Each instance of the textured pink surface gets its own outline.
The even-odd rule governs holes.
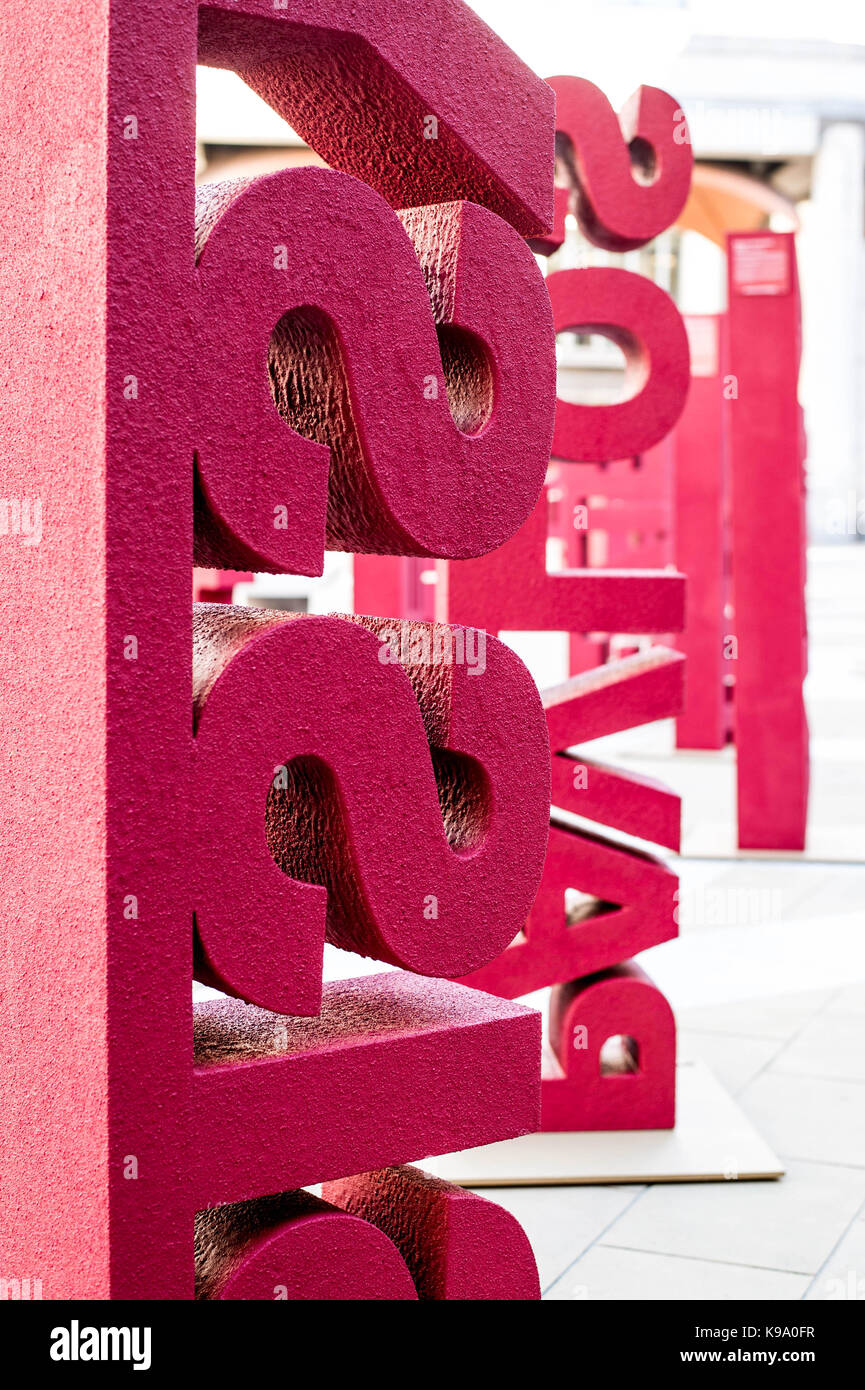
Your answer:
[[[403,630],[396,620],[297,617],[210,604],[195,614],[196,826],[195,888],[199,979],[280,1012],[313,1013],[318,1010],[324,933],[334,944],[429,975],[461,976],[498,953],[518,930],[537,890],[546,848],[549,789],[548,739],[540,697],[521,660],[494,638],[487,639],[483,674],[464,664],[383,665],[381,635]],[[408,632],[430,638],[430,625],[415,625]]]
[[[437,562],[436,616],[439,620],[476,625],[490,631],[531,631],[668,633],[678,631],[684,625],[685,578],[677,572],[626,570],[578,570],[550,573],[546,570],[547,505],[545,492],[528,520],[512,540],[492,554],[473,561]]]
[[[400,0],[293,0],[284,12],[275,10],[273,0],[209,0],[200,7],[200,62],[234,68],[332,167],[354,174],[398,208],[466,199],[490,208],[526,235],[547,232],[553,215],[553,94],[467,6],[456,0],[432,0],[413,11]],[[424,138],[424,119],[429,113],[438,117],[437,139]],[[167,21],[178,5],[151,1],[151,9]],[[196,0],[182,0],[185,16],[195,19]]]
[[[584,78],[559,75],[548,80],[556,95],[557,146],[575,192],[574,209],[584,234],[595,244],[612,251],[625,251],[645,244],[676,221],[688,197],[694,157],[682,111],[674,97],[655,87],[638,87],[617,116],[602,91]]]
[[[559,686],[549,688],[543,692],[543,701],[552,749],[557,751],[645,723],[669,717],[681,707],[684,690],[685,661],[680,653],[656,645],[643,654],[630,657],[581,673]]]
[[[383,556],[355,555],[353,559],[353,609],[356,613],[407,618],[428,621],[434,618],[435,600],[434,583],[421,582],[421,576],[425,571],[434,577],[435,571],[429,561],[410,558]]]
[[[675,633],[684,627],[684,578],[665,569],[669,563],[670,499],[660,486],[658,501],[647,489],[670,475],[670,447],[660,445],[681,414],[689,387],[689,350],[683,323],[672,301],[656,285],[621,270],[582,269],[557,272],[547,278],[557,329],[602,333],[616,342],[626,356],[626,401],[599,407],[557,401],[553,454],[561,461],[603,463],[659,452],[634,480],[630,507],[610,521],[606,563],[621,565],[627,556],[625,527],[662,538],[638,557],[659,569],[582,568],[550,574],[545,566],[548,533],[558,538],[574,514],[559,504],[581,485],[594,494],[598,470],[581,469],[570,477],[556,469],[556,514],[550,519],[546,494],[516,536],[496,553],[475,561],[438,565],[437,617],[502,630],[556,630],[571,633]],[[578,829],[555,811],[542,885],[523,930],[497,959],[466,977],[467,983],[511,997],[608,967],[675,934],[676,876],[659,861]],[[656,89],[640,89],[618,120],[600,90],[579,78],[553,79],[558,94],[557,149],[575,191],[575,209],[585,234],[597,244],[618,251],[641,245],[675,220],[687,197],[693,160],[682,113],[672,98]],[[566,810],[677,848],[680,802],[667,789],[562,753],[573,744],[678,712],[682,702],[682,660],[659,651],[588,673],[544,698],[553,749],[553,791]],[[561,1128],[637,1127],[673,1124],[675,1045],[669,1008],[659,994],[648,1008],[645,989],[618,966],[614,981],[585,994],[598,1007],[596,1032],[606,1025],[602,1006],[645,1029],[649,1055],[664,1061],[630,1090],[595,1090],[583,1067],[577,1085],[556,1093]],[[563,239],[568,195],[557,189],[555,229],[532,245],[546,255]],[[605,477],[599,489],[619,501],[619,477]],[[589,896],[578,906],[566,902],[567,890]],[[563,546],[569,563],[575,562],[573,533]],[[586,547],[576,564],[593,564]]]
[[[557,332],[572,329],[606,334],[626,355],[628,399],[611,405],[590,406],[557,400],[553,455],[566,461],[618,461],[656,448],[682,413],[689,386],[688,345],[683,323],[671,299],[647,279],[616,268],[558,271],[547,277]],[[599,89],[580,77],[552,78],[557,95],[557,149],[574,193],[574,206],[585,234],[598,245],[620,250],[643,244],[675,220],[688,195],[693,158],[683,114],[672,97],[656,88],[639,88],[618,118]],[[674,573],[642,569],[618,569],[623,547],[616,545],[610,567],[546,574],[547,505],[543,497],[522,529],[496,553],[468,563],[439,564],[435,615],[444,620],[474,623],[492,630],[557,630],[575,634],[591,632],[676,632],[684,625],[683,577]],[[562,187],[556,188],[556,225],[552,233],[533,241],[534,250],[547,254],[562,241],[570,193]],[[657,514],[641,495],[629,516],[631,529],[653,527]],[[577,475],[592,491],[598,474],[580,469]],[[668,509],[661,508],[660,518],[669,531]]]
[[[676,747],[712,749],[724,746],[728,722],[724,686],[725,666],[731,675],[733,669],[724,660],[724,636],[733,630],[732,620],[724,617],[729,585],[725,540],[729,518],[729,485],[726,435],[728,408],[724,400],[725,355],[722,350],[726,329],[724,316],[689,316],[691,331],[716,345],[715,355],[705,354],[703,369],[692,376],[688,401],[673,437],[675,459],[676,563],[688,576],[688,622],[676,645],[687,655],[689,676],[683,708],[676,725]],[[732,403],[737,411],[741,402]]]
[[[42,1277],[45,1297],[186,1298],[192,1295],[190,1159],[190,869],[192,837],[189,626],[193,529],[192,457],[202,416],[221,402],[201,400],[200,287],[194,261],[195,68],[201,19],[201,59],[241,70],[341,173],[362,178],[397,206],[470,198],[507,218],[520,234],[544,234],[552,216],[552,95],[463,4],[440,0],[413,12],[396,0],[293,0],[289,13],[268,0],[103,0],[56,0],[49,8],[10,0],[2,8],[3,211],[2,351],[17,367],[4,403],[4,495],[41,498],[45,532],[39,547],[7,543],[7,625],[2,660],[6,827],[1,863],[11,968],[6,969],[4,1052],[4,1276]],[[527,1113],[536,1098],[536,1076],[516,1069]],[[447,342],[443,349],[458,379],[461,342]],[[422,138],[427,112],[439,120],[439,140]],[[536,1058],[522,1048],[519,1062],[534,1072]],[[480,228],[488,215],[479,209],[466,219]],[[516,1051],[523,1023],[510,1021]],[[364,1154],[366,1167],[390,1155]]]
[[[679,878],[661,861],[648,854],[627,849],[603,837],[573,829],[553,817],[542,884],[523,931],[499,957],[463,978],[466,984],[511,998],[601,969],[677,935],[674,913]],[[569,889],[595,900],[568,912],[565,893]]]
[[[105,7],[60,0],[48,9],[14,0],[0,8],[0,109],[4,134],[0,206],[0,353],[9,370],[4,379],[0,497],[42,499],[42,544],[27,547],[14,534],[3,537],[3,640],[0,644],[0,743],[3,760],[3,833],[0,857],[2,904],[2,1214],[0,1274],[8,1278],[41,1277],[45,1297],[96,1296],[107,1287],[109,1258],[109,1054],[106,1033],[106,741],[105,614],[106,554],[105,485],[105,100],[100,56],[106,37]]]
[[[745,849],[801,850],[805,845],[809,779],[808,729],[802,686],[808,662],[804,594],[806,568],[802,415],[797,396],[801,341],[801,313],[793,233],[742,233],[728,237],[730,361],[737,380],[737,398],[728,402],[732,500],[732,548],[733,594],[738,652],[735,664],[735,739],[737,751],[738,844]],[[783,268],[782,292],[758,293],[741,282],[737,257],[760,240]]]
[[[538,1127],[540,1018],[537,1012],[448,983],[394,972],[325,985],[321,1017],[312,1020],[292,1019],[227,999],[200,1004],[195,1007],[195,1139],[190,1182],[195,1208],[244,1199],[529,1132]]]
[[[542,1130],[619,1130],[672,1128],[675,1123],[675,1021],[668,1002],[639,967],[630,960],[608,971],[555,988],[550,999],[550,1040],[554,1055],[542,1082]],[[635,1069],[602,1075],[600,1051],[610,1037],[624,1037],[636,1044]]]
[[[378,1226],[400,1250],[413,1276],[421,1300],[538,1300],[541,1292],[533,1252],[523,1231],[511,1214],[490,1201],[408,1166],[365,1173],[324,1185],[323,1194],[328,1201]]]
[[[196,1298],[223,1300],[417,1300],[413,1280],[396,1246],[375,1227],[304,1191],[294,1191],[199,1212],[195,1224]]]
[[[585,405],[558,399],[556,409],[552,456],[573,462],[602,462],[640,453],[655,445],[672,429],[684,408],[689,386],[689,347],[683,322],[671,297],[650,279],[619,268],[592,267],[554,271],[546,280],[553,308],[556,332],[601,333],[618,345],[625,357],[625,399],[617,403]]]
[[[626,773],[577,753],[558,754],[552,758],[552,804],[562,809],[679,852],[680,846],[681,799],[661,782],[630,772]]]
[[[601,822],[626,831],[636,823],[666,842],[678,843],[679,798],[655,785],[644,786],[612,773],[617,801],[609,799],[610,772],[595,786],[592,765],[559,756],[575,744],[675,714],[681,706],[684,662],[681,654],[655,647],[649,653],[592,669],[543,694],[555,767],[561,763],[571,771],[571,790],[563,804],[554,802],[551,830],[541,885],[522,931],[499,957],[463,978],[476,987],[511,998],[598,971],[676,935],[677,876],[660,860],[572,826],[562,810],[590,817],[597,808]],[[567,907],[566,890],[585,895],[590,901]],[[578,790],[573,781],[574,767],[585,769]],[[625,825],[616,817],[624,796]]]
[[[555,365],[552,315],[542,276],[528,248],[512,227],[484,208],[458,202],[397,215],[377,193],[341,172],[302,167],[250,182],[208,185],[199,191],[196,356],[199,365],[197,441],[196,558],[203,565],[321,574],[324,548],[462,558],[485,553],[507,540],[528,515],[539,494],[549,454],[555,406]]]

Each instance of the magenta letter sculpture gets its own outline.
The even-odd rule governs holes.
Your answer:
[[[805,607],[804,433],[797,391],[801,345],[801,315],[793,233],[730,234],[728,241],[730,359],[736,379],[736,394],[728,402],[732,507],[732,563],[737,655],[735,663],[735,738],[737,753],[738,844],[743,849],[802,850],[805,844],[809,775],[808,730],[802,687],[808,661]]]
[[[549,984],[572,990],[575,1010],[585,1009],[592,1036],[586,1061],[556,1067],[544,1078],[543,1127],[566,1129],[670,1127],[675,1111],[675,1031],[668,1004],[626,961],[629,955],[674,936],[677,878],[660,860],[575,828],[561,812],[573,812],[678,849],[680,801],[664,787],[587,761],[572,745],[647,721],[677,714],[682,704],[682,660],[660,647],[643,656],[587,671],[544,697],[553,755],[553,816],[542,886],[522,930],[500,956],[464,979],[480,988],[512,998]],[[686,329],[671,299],[649,281],[620,270],[587,269],[559,271],[547,277],[557,329],[604,333],[626,353],[629,398],[611,406],[585,406],[557,400],[553,456],[572,465],[628,458],[658,445],[681,416],[690,382]],[[476,623],[492,630],[556,630],[571,633],[675,633],[684,626],[684,581],[676,572],[603,568],[547,573],[548,502],[545,494],[519,532],[499,550],[476,561],[439,563],[435,612],[441,620]],[[618,121],[601,92],[580,78],[555,78],[561,151],[582,231],[596,244],[620,251],[641,245],[674,221],[687,197],[692,158],[682,114],[671,97],[655,89],[641,89]],[[607,1004],[614,1024],[608,1032],[630,1034],[621,1021],[634,1008],[634,1031],[643,1034],[631,1087],[610,1084],[598,1071]],[[570,193],[557,189],[555,233],[535,241],[535,249],[547,254],[561,242]],[[633,177],[633,163],[655,179],[640,183]]]
[[[196,1212],[199,1296],[225,1298],[499,1296],[503,1280],[481,1259],[474,1285],[430,1273],[437,1260],[460,1265],[467,1239],[498,1224],[488,1255],[508,1270],[511,1295],[538,1296],[523,1235],[505,1216],[476,1218],[471,1201],[436,1189],[434,1206],[470,1210],[459,1231],[418,1227],[419,1267],[401,1254],[374,1202],[361,1218],[293,1190],[532,1130],[539,1117],[539,1018],[517,1005],[403,971],[320,988],[323,935],[418,971],[445,975],[481,965],[525,914],[541,871],[548,820],[549,751],[540,703],[518,661],[490,642],[484,674],[390,655],[377,633],[348,619],[271,620],[220,606],[199,613],[195,686],[192,679],[191,564],[286,571],[318,573],[325,544],[395,554],[475,556],[509,538],[529,516],[540,489],[554,422],[554,333],[549,301],[524,237],[548,235],[553,215],[553,96],[459,0],[413,11],[397,0],[57,0],[48,9],[10,0],[2,7],[2,353],[16,368],[4,407],[4,493],[28,524],[3,541],[8,598],[2,660],[6,899],[2,1277],[41,1277],[45,1298],[193,1298]],[[193,200],[195,60],[238,71],[331,165],[214,190]],[[196,968],[240,997],[192,1009],[193,908],[199,913]],[[432,1199],[416,1198],[409,1213],[421,1223]]]

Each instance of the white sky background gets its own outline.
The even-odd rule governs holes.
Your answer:
[[[471,6],[542,78],[569,72],[588,77],[602,87],[616,104],[624,100],[640,82],[663,86],[670,59],[682,51],[692,35],[818,40],[865,45],[865,0],[684,0],[551,0],[469,0]]]

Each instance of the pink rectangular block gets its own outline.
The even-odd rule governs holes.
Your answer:
[[[634,773],[626,773],[576,754],[558,753],[551,758],[553,806],[679,852],[681,828],[681,798],[660,782]]]
[[[684,685],[684,656],[663,647],[653,647],[647,652],[580,673],[560,685],[542,692],[552,750],[556,752],[606,735],[670,716],[678,712],[682,702]]]
[[[436,611],[437,620],[468,624],[491,631],[526,631],[670,633],[681,630],[684,623],[685,577],[677,572],[646,570],[575,570],[549,574],[546,568],[547,504],[544,492],[530,518],[509,542],[479,560],[437,562]]]
[[[688,576],[688,623],[677,644],[687,656],[689,676],[683,710],[677,721],[676,741],[679,748],[721,748],[726,741],[727,721],[724,682],[723,638],[734,629],[724,614],[728,583],[725,566],[729,505],[726,448],[726,409],[723,392],[723,339],[727,330],[723,316],[687,316],[685,321],[692,344],[692,380],[688,400],[673,437],[675,456],[676,563]]]
[[[532,1010],[454,984],[393,972],[326,985],[320,1018],[298,1020],[231,1000],[207,1002],[195,1008],[194,1141],[191,1181],[195,1208],[248,1198],[507,1138],[538,1129],[540,1110],[540,1016]]]
[[[805,844],[809,775],[808,728],[802,688],[808,662],[804,594],[806,560],[802,421],[797,391],[801,346],[801,316],[793,234],[760,232],[728,236],[730,362],[736,377],[736,395],[728,403],[732,489],[732,557],[737,657],[735,663],[735,727],[739,847],[749,849],[801,850]]]
[[[167,41],[165,5],[58,0],[48,8],[10,0],[0,10],[0,109],[6,147],[0,177],[0,333],[2,358],[18,365],[3,399],[2,495],[41,498],[44,530],[39,546],[4,545],[4,639],[0,647],[4,781],[3,928],[14,969],[5,968],[2,1073],[4,1273],[40,1276],[45,1298],[183,1297],[191,1289],[190,1236],[177,1187],[188,1107],[191,946],[181,847],[186,845],[186,760],[190,752],[191,442],[178,422],[189,409],[189,367],[183,340],[184,297],[191,281],[193,224],[195,11],[190,5]],[[146,139],[124,140],[123,119],[146,110]],[[141,384],[138,400],[123,395],[130,376]],[[163,1043],[158,1058],[152,1048],[154,1017]],[[130,1181],[130,1155],[143,1177]]]

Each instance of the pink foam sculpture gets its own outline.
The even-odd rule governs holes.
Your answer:
[[[505,542],[529,514],[541,488],[549,453],[555,398],[555,364],[549,299],[536,261],[517,232],[494,213],[470,203],[450,203],[398,214],[371,188],[342,172],[300,167],[246,183],[204,185],[198,194],[195,353],[201,409],[196,424],[196,562],[201,565],[320,574],[325,549],[462,558],[484,553]]]
[[[558,75],[548,80],[556,95],[557,150],[574,189],[574,209],[584,235],[596,245],[617,253],[641,247],[676,221],[688,197],[693,163],[693,155],[684,115],[675,98],[658,88],[640,86],[617,115],[601,90],[585,78]],[[563,241],[565,201],[557,205],[556,230]]]
[[[581,982],[567,979],[614,966],[607,990],[615,1013],[617,991],[625,1017],[632,1003],[664,1060],[639,1090],[632,1088],[605,1114],[611,1091],[587,1102],[579,1085],[560,1090],[558,1113],[545,1126],[571,1129],[673,1124],[675,1098],[675,1042],[668,1005],[655,991],[662,1009],[643,1008],[644,993],[623,988],[635,982],[619,963],[633,952],[674,936],[677,878],[658,860],[577,829],[567,816],[554,811],[544,879],[525,927],[498,959],[467,977],[467,982],[511,997],[551,983],[579,992]],[[553,453],[561,460],[603,463],[657,450],[663,480],[669,478],[670,447],[661,443],[682,413],[689,384],[689,356],[685,329],[674,305],[658,288],[623,271],[566,270],[547,277],[558,331],[602,332],[626,353],[628,398],[612,406],[590,407],[557,400]],[[681,575],[607,568],[547,573],[548,506],[544,498],[515,538],[493,555],[474,562],[440,564],[435,609],[439,618],[502,630],[560,630],[576,636],[597,657],[604,654],[597,634],[679,632],[685,622]],[[556,79],[558,151],[576,192],[575,208],[584,233],[597,244],[620,251],[641,245],[676,219],[687,197],[692,159],[683,113],[665,92],[642,88],[618,120],[600,91],[581,79]],[[566,752],[576,742],[678,712],[682,703],[682,666],[669,652],[587,673],[583,682],[549,694],[546,703],[553,755],[553,785],[564,809],[678,848],[680,809],[678,799],[658,784],[627,777]],[[671,498],[661,485],[659,502],[638,487],[622,523],[661,536],[661,552],[643,551],[669,566]],[[531,244],[546,255],[563,242],[568,192],[557,187],[555,228]],[[571,534],[563,546],[567,564],[589,566],[594,557],[576,550]],[[586,892],[595,901],[568,909],[567,890]],[[598,474],[581,472],[580,482],[593,498]],[[557,471],[557,502],[575,486]],[[604,559],[622,563],[620,534]],[[643,170],[642,185],[634,177],[634,165]]]
[[[679,710],[684,696],[686,664],[681,653],[657,646],[645,652],[577,675],[558,686],[547,689],[542,694],[551,746],[557,752],[585,742],[640,725],[669,717]]]
[[[605,570],[584,569],[549,573],[546,568],[547,502],[544,493],[530,517],[513,539],[495,552],[478,560],[436,563],[435,609],[438,620],[469,624],[491,631],[529,631],[670,633],[681,629],[684,622],[685,576],[675,571]]]
[[[543,1131],[669,1129],[675,1125],[675,1021],[669,1003],[640,968],[630,961],[552,990],[550,1005],[550,1039],[552,1054],[546,1058],[542,1088],[542,1127]],[[625,1042],[611,1072],[602,1069],[601,1048],[612,1037]]]
[[[541,885],[522,930],[499,957],[463,978],[475,987],[512,998],[601,970],[676,935],[677,876],[659,859],[578,828],[555,807]],[[677,653],[657,648],[644,657],[631,658],[581,674],[544,695],[554,767],[562,752],[578,743],[676,713],[682,700],[684,659]],[[645,790],[636,780],[626,787],[629,824],[642,815],[646,826],[663,831],[665,841],[677,844],[679,799],[650,784]],[[581,760],[561,759],[572,773],[571,794],[561,810],[581,814],[580,796],[592,786],[592,767]],[[621,799],[625,778],[612,780],[603,777],[590,794],[604,824],[618,825],[614,804],[606,799],[605,786]],[[582,894],[584,901],[568,907],[567,892]],[[577,790],[572,777],[574,766],[585,769]]]
[[[196,1298],[212,1300],[399,1301],[418,1299],[410,1273],[395,1245],[372,1224],[349,1214],[305,1191],[294,1191],[198,1212],[195,1224]]]
[[[538,409],[535,369],[552,371],[552,341],[534,344],[519,399],[465,389],[465,377],[510,376],[521,350],[510,326],[491,320],[502,289],[469,277],[473,255],[487,254],[516,274],[542,319],[514,291],[515,320],[530,337],[547,312],[528,253],[514,238],[548,233],[553,209],[553,96],[459,0],[441,0],[435,23],[396,0],[295,0],[284,12],[268,0],[56,0],[48,9],[10,0],[0,10],[0,106],[7,154],[0,177],[2,353],[21,366],[4,401],[3,496],[43,499],[45,531],[40,546],[8,546],[6,629],[1,658],[6,831],[1,857],[8,949],[14,958],[4,997],[4,1275],[43,1275],[45,1298],[186,1298],[192,1296],[193,1108],[198,1091],[189,1054],[192,893],[201,795],[220,802],[221,829],[252,814],[231,787],[192,786],[194,746],[189,716],[193,458],[199,448],[198,536],[214,523],[208,566],[230,566],[215,551],[245,550],[244,563],[316,567],[327,532],[326,458],[321,440],[294,437],[269,396],[268,353],[277,320],[298,301],[267,294],[246,264],[228,294],[227,269],[243,244],[272,270],[285,251],[329,275],[326,188],[361,240],[379,229],[411,284],[387,293],[423,322],[393,321],[388,353],[393,372],[405,334],[404,419],[417,423],[420,398],[455,460],[484,454],[477,394],[504,449],[490,454],[477,538],[516,526],[530,508],[497,491],[498,474],[546,452],[552,413],[536,439],[523,432],[521,461],[495,419],[499,406],[514,423]],[[205,195],[198,267],[194,264],[195,60],[237,70],[333,167],[292,179],[310,245],[296,243],[292,202],[276,207],[282,176],[245,191]],[[213,424],[233,399],[229,440],[277,444],[283,463],[255,457],[234,486],[220,471]],[[399,481],[400,525],[417,523],[420,542],[465,535],[464,518],[424,516],[409,482]],[[368,1169],[428,1149],[419,1141],[365,1152]],[[520,1126],[535,1112],[537,1077],[518,1071]],[[458,729],[473,700],[438,704],[442,725]],[[354,305],[329,305],[345,332],[368,329]],[[425,401],[416,371],[430,359],[436,384],[452,390]],[[440,213],[389,220],[380,198],[392,208],[443,204]],[[441,757],[439,770],[457,803],[462,764]],[[260,711],[244,708],[234,733],[246,748]],[[225,362],[238,364],[254,394],[235,398]],[[431,274],[437,248],[458,257],[451,277]],[[254,865],[261,863],[267,787],[262,784]],[[518,796],[546,785],[547,751]],[[442,1145],[478,1140],[442,1121]],[[430,745],[425,739],[425,801],[435,794]],[[305,456],[300,479],[285,473],[285,452]],[[481,910],[501,910],[494,874]],[[488,1138],[512,1075],[497,1085]],[[293,501],[309,520],[311,537],[294,529]],[[432,359],[438,313],[445,361]],[[425,116],[435,116],[438,139],[424,139]],[[423,439],[401,440],[402,464]],[[370,1110],[364,1130],[375,1137],[381,1117]],[[353,383],[381,380],[368,364]],[[306,286],[321,313],[322,283]],[[521,1019],[493,1011],[520,1034]],[[231,1162],[256,1161],[240,1145]],[[423,718],[413,703],[414,744]],[[349,382],[357,348],[346,347]],[[440,506],[422,477],[415,486]],[[440,296],[433,314],[426,285]]]
[[[688,622],[676,645],[687,655],[689,676],[684,704],[676,726],[676,747],[708,749],[722,748],[727,739],[729,719],[725,690],[725,674],[734,672],[735,664],[724,661],[724,637],[734,634],[732,617],[724,614],[729,595],[729,474],[727,454],[727,405],[724,399],[724,378],[730,365],[725,350],[726,325],[724,315],[695,315],[684,318],[692,344],[692,380],[687,404],[674,434],[676,562],[688,576]]]
[[[625,399],[617,403],[584,405],[561,399],[557,400],[552,451],[555,458],[580,462],[603,462],[642,452],[657,444],[673,428],[684,407],[689,385],[689,347],[681,316],[669,295],[647,278],[619,268],[592,267],[554,271],[546,282],[553,308],[556,332],[600,333],[615,342],[625,356]]]
[[[809,741],[802,685],[808,667],[805,598],[804,436],[797,389],[801,351],[801,312],[793,233],[732,233],[728,238],[730,360],[737,380],[736,395],[728,404],[732,507],[732,564],[737,654],[735,664],[735,740],[737,752],[738,844],[743,849],[800,850],[805,846],[809,781]]]
[[[292,1191],[197,1212],[195,1225],[196,1297],[201,1299],[314,1300],[538,1300],[541,1292],[532,1248],[517,1221],[497,1204],[410,1167],[391,1167],[324,1184],[321,1199],[305,1191]]]
[[[209,1001],[195,1006],[194,1142],[189,1181],[194,1209],[246,1199],[521,1134],[538,1128],[540,1018],[525,1007],[468,991],[451,982],[425,980],[401,971],[325,984],[320,1017],[308,1020],[286,1017],[232,1000]]]
[[[580,754],[559,752],[551,759],[553,805],[563,810],[617,829],[633,836],[679,851],[681,835],[681,799],[661,782],[632,772],[626,773]]]
[[[537,689],[519,658],[494,638],[487,638],[483,674],[464,664],[424,662],[420,645],[415,666],[382,661],[384,636],[402,634],[405,624],[389,620],[296,616],[213,604],[195,610],[194,703],[196,726],[196,975],[207,983],[278,1012],[315,1014],[320,1006],[323,940],[428,975],[460,977],[498,953],[519,929],[538,887],[546,848],[549,790],[546,722]],[[407,636],[425,640],[431,657],[433,637],[451,643],[451,629],[418,624],[408,626]]]
[[[456,0],[439,0],[434,23],[429,12],[408,12],[400,0],[295,0],[285,12],[270,0],[185,0],[177,17],[175,0],[150,0],[142,22],[154,34],[156,21],[186,41],[198,23],[198,61],[208,65],[233,69],[318,152],[329,166],[352,173],[398,209],[463,199],[489,207],[525,236],[548,233],[553,214],[553,94],[470,8]],[[436,126],[424,130],[427,115],[436,115]]]
[[[540,1296],[538,1275],[531,1247],[519,1223],[504,1209],[482,1197],[408,1166],[366,1173],[323,1185],[325,1199],[355,1216],[374,1223],[398,1247],[411,1272],[420,1300],[537,1300]]]
[[[512,999],[551,984],[567,981],[601,969],[677,935],[674,913],[679,879],[662,861],[646,853],[626,849],[601,836],[575,830],[554,815],[541,887],[522,932],[499,957],[463,978],[463,982]],[[569,912],[566,897],[569,890],[591,899]]]

